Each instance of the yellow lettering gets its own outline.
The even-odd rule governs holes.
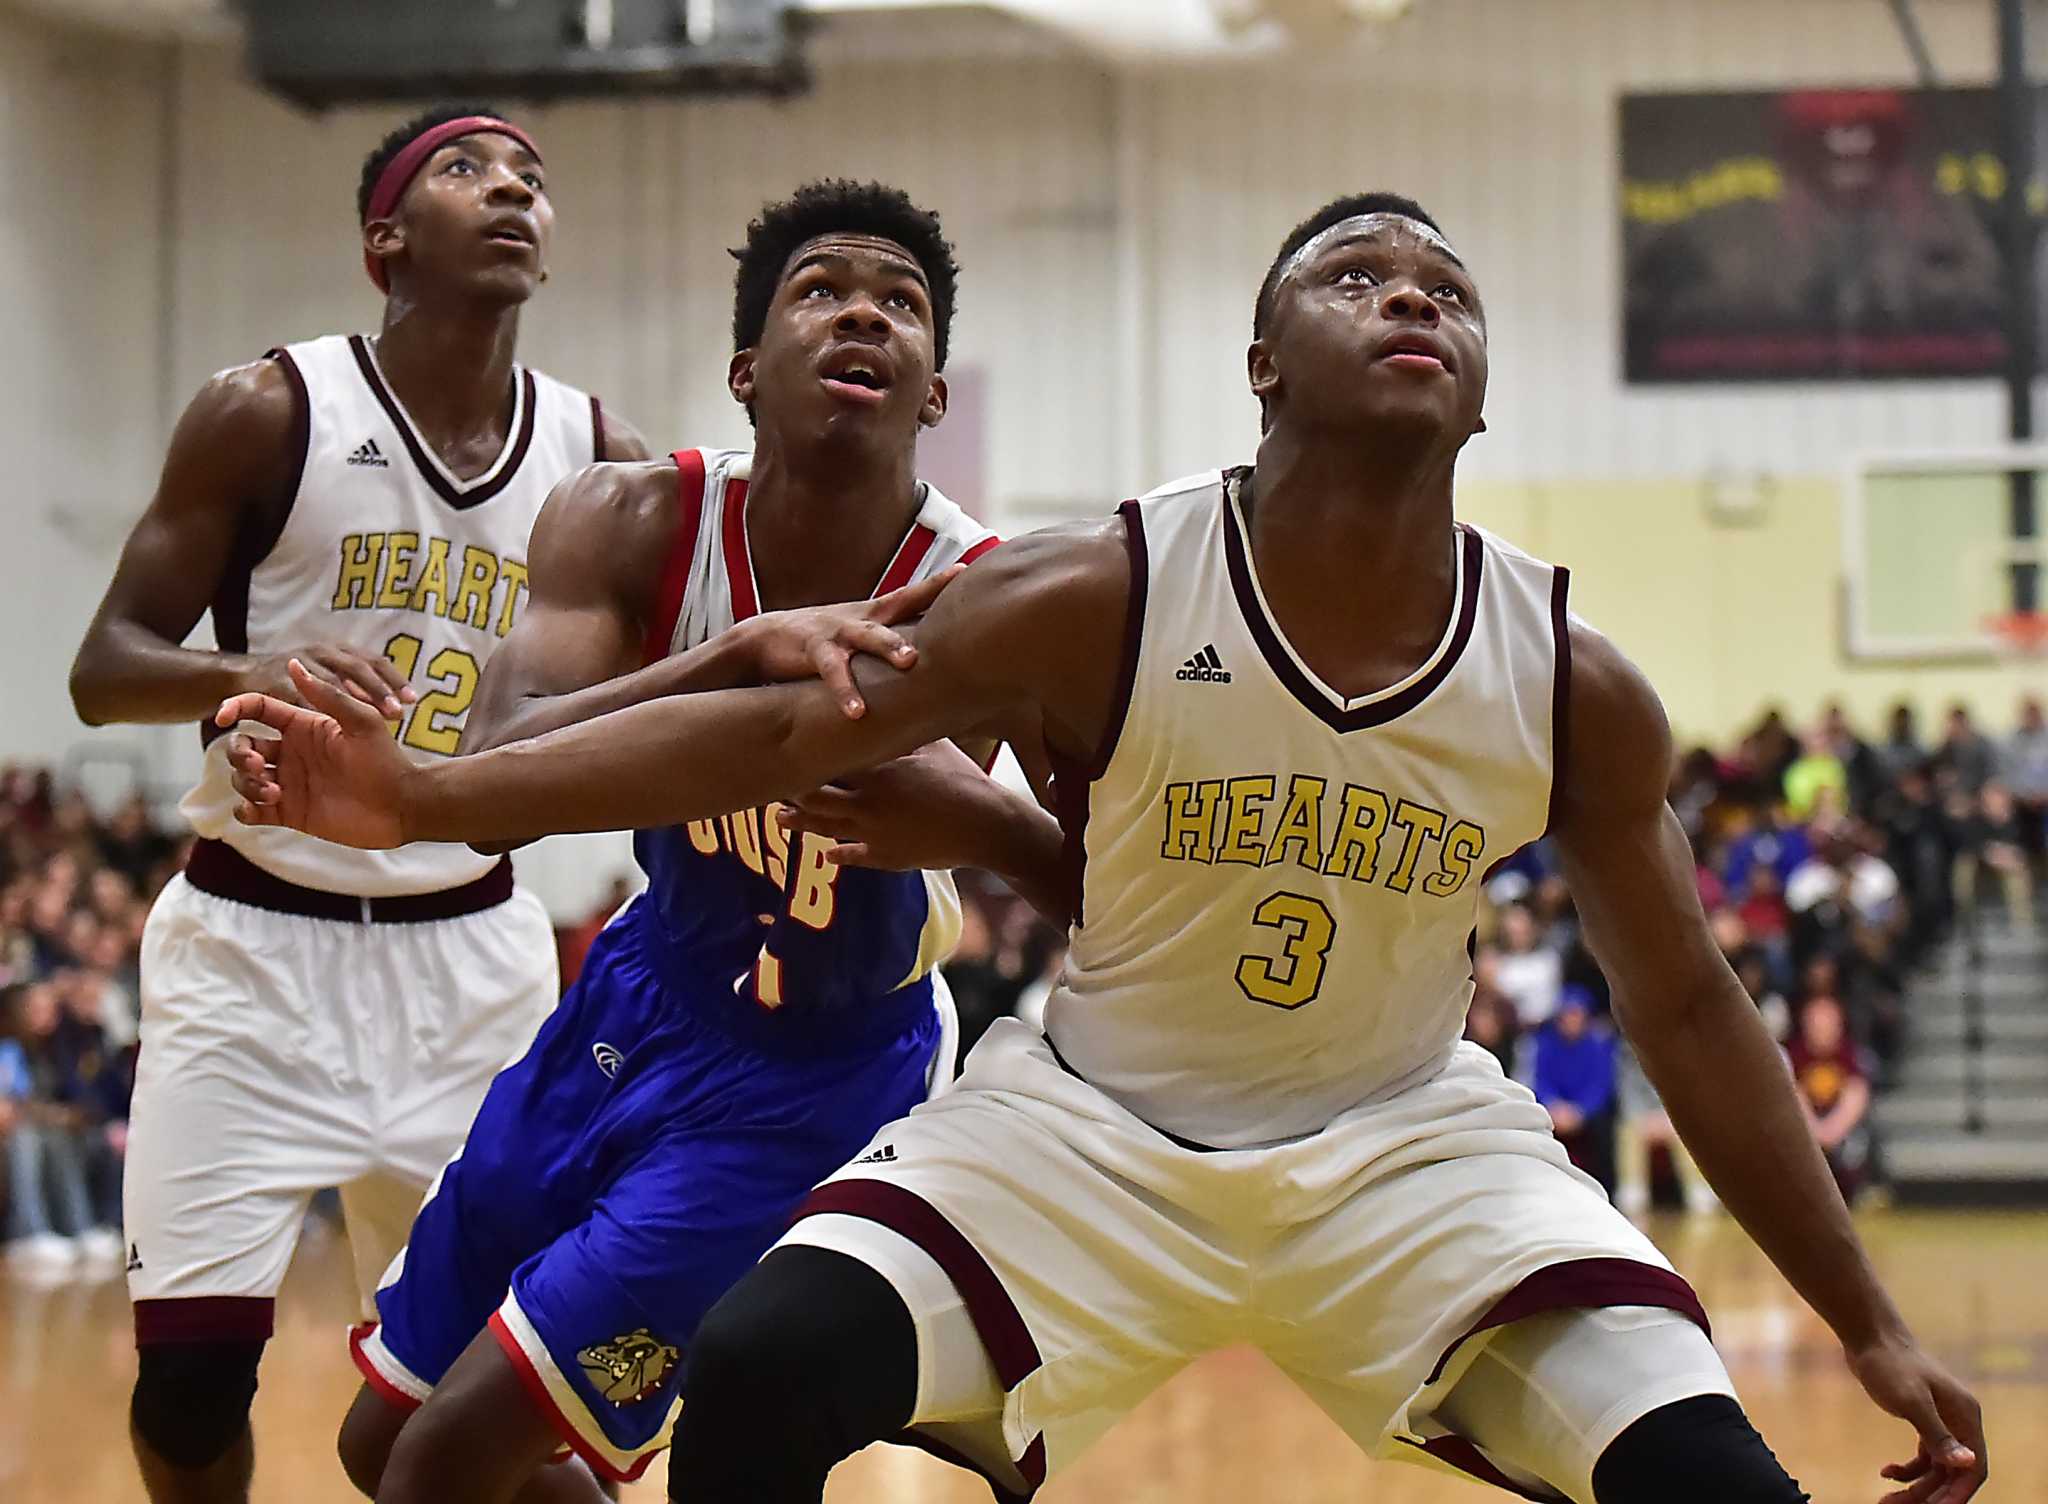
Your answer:
[[[1319,871],[1323,855],[1322,804],[1327,782],[1323,778],[1296,774],[1290,780],[1286,803],[1264,857],[1265,865],[1274,865],[1290,859],[1289,846],[1298,846],[1291,859],[1308,870]]]
[[[782,806],[778,803],[764,808],[762,818],[767,876],[778,888],[785,887],[787,878],[787,860],[790,842],[789,832],[782,827],[777,816]]]
[[[500,563],[500,577],[505,587],[503,603],[495,629],[496,635],[502,638],[508,634],[514,623],[521,596],[526,587],[529,571],[522,562],[504,558]]]
[[[1169,784],[1165,790],[1166,828],[1161,854],[1167,859],[1211,863],[1212,857],[1214,820],[1224,787],[1223,780],[1210,780],[1197,783],[1180,782]]]
[[[1275,778],[1269,775],[1231,778],[1225,785],[1221,837],[1216,854],[1216,861],[1261,866],[1264,860],[1264,848],[1257,838],[1265,812],[1275,793]]]
[[[756,997],[763,1006],[773,1009],[781,1006],[784,1000],[781,962],[765,945],[759,955],[755,971],[755,987]]]
[[[366,609],[374,603],[378,570],[387,536],[380,532],[363,535],[355,534],[345,535],[341,545],[341,558],[336,590],[330,606],[334,610]]]
[[[395,532],[388,535],[388,559],[381,586],[377,593],[375,604],[378,608],[405,609],[409,605],[410,592],[409,567],[419,544],[419,534],[411,532]]]
[[[451,621],[488,629],[491,613],[491,596],[498,572],[498,559],[489,550],[468,544],[464,550],[462,573],[454,601],[448,614]]]
[[[831,924],[836,908],[836,884],[839,868],[825,860],[825,854],[835,844],[811,832],[805,832],[802,837],[788,910],[790,916],[813,930],[823,931]]]
[[[1458,820],[1450,829],[1443,841],[1439,870],[1426,876],[1422,882],[1422,891],[1433,896],[1446,897],[1454,895],[1469,879],[1474,865],[1485,849],[1485,833],[1470,821]]]
[[[702,855],[715,855],[720,849],[716,819],[705,819],[688,822],[685,828],[687,836],[693,848]]]
[[[1381,840],[1392,813],[1386,794],[1374,788],[1348,784],[1344,788],[1335,841],[1323,867],[1324,874],[1349,877],[1368,882],[1375,880]]]
[[[1393,870],[1387,878],[1387,886],[1399,893],[1408,893],[1411,889],[1415,872],[1422,848],[1429,840],[1441,840],[1446,824],[1446,816],[1432,807],[1416,804],[1404,798],[1398,801],[1393,812],[1393,823],[1403,831],[1403,845]]]
[[[730,828],[732,832],[734,852],[749,869],[758,875],[765,875],[758,810],[748,810],[731,815]]]
[[[426,556],[411,592],[410,609],[442,616],[448,615],[448,566],[450,542],[442,537],[428,538]],[[430,595],[436,603],[431,608],[426,604]]]

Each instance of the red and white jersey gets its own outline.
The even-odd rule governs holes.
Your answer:
[[[1061,772],[1063,820],[1086,865],[1066,973],[1047,1006],[1046,1031],[1063,1059],[1084,1078],[1155,1127],[1206,1146],[1244,1148],[1317,1132],[1339,1113],[1441,1070],[1459,1037],[1472,990],[1470,946],[1485,871],[1544,832],[1565,743],[1567,574],[1467,525],[1455,528],[1456,595],[1441,641],[1414,673],[1381,691],[1348,700],[1319,679],[1280,633],[1254,570],[1241,494],[1245,470],[1179,481],[1123,508],[1134,578],[1119,702],[1093,766]]]
[[[457,479],[421,436],[379,370],[371,341],[358,335],[326,337],[272,351],[298,395],[300,464],[288,510],[269,536],[243,538],[212,608],[218,645],[227,652],[269,653],[332,641],[391,658],[419,692],[396,736],[414,758],[453,756],[485,663],[510,631],[527,593],[526,549],[533,524],[551,488],[602,453],[602,416],[596,399],[521,365],[513,368],[513,407],[505,445],[492,467],[470,480]],[[370,897],[438,891],[474,880],[497,861],[458,844],[423,843],[391,851],[357,851],[286,829],[239,825],[222,742],[209,744],[201,779],[181,805],[196,832],[228,843],[256,865],[301,886]]]
[[[761,610],[745,516],[753,453],[739,450],[689,449],[675,452],[684,515],[646,647],[646,661],[689,650]],[[960,562],[972,562],[997,545],[998,537],[929,484],[920,482],[921,506],[916,518],[870,595],[879,596],[928,577]]]

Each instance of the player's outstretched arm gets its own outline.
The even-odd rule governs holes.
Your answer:
[[[1554,834],[1588,940],[1612,985],[1616,1015],[1685,1142],[1721,1199],[1804,1299],[1835,1331],[1859,1380],[1880,1406],[1914,1425],[1921,1445],[1915,1460],[1885,1468],[1884,1476],[1908,1484],[1898,1497],[1913,1504],[1962,1504],[1987,1475],[1980,1411],[1972,1395],[1920,1349],[1875,1275],[1820,1152],[1783,1059],[1754,1006],[1713,941],[1699,902],[1689,846],[1665,798],[1672,747],[1662,706],[1641,674],[1602,636],[1574,623],[1567,745]]]
[[[377,725],[335,695],[317,694],[314,717],[262,696],[244,696],[220,707],[221,723],[257,719],[283,733],[278,743],[237,742],[236,771],[246,821],[292,826],[348,844],[384,847],[421,839],[483,842],[532,839],[550,833],[663,826],[786,798],[937,740],[1034,708],[1044,714],[1049,738],[1078,757],[1093,746],[1107,715],[1130,578],[1120,522],[1034,534],[998,550],[948,588],[925,621],[908,634],[920,652],[915,666],[903,673],[862,658],[856,669],[869,714],[852,721],[823,681],[665,697],[481,754],[418,767],[406,765]]]
[[[284,658],[186,648],[182,644],[216,596],[230,569],[253,565],[252,553],[277,531],[297,482],[301,413],[291,378],[278,361],[266,359],[219,373],[202,386],[182,415],[170,442],[155,494],[124,545],[118,567],[74,660],[69,680],[74,706],[86,724],[203,720],[224,697],[254,690],[291,697]],[[394,719],[414,694],[387,660],[341,645],[308,645],[298,653],[318,676],[350,689]]]
[[[678,476],[673,464],[606,464],[591,466],[558,484],[541,512],[528,547],[529,598],[509,636],[488,665],[463,734],[462,751],[468,754],[531,738],[666,695],[729,688],[816,673],[834,687],[848,716],[865,711],[848,667],[854,653],[871,653],[901,668],[915,661],[915,652],[891,626],[924,612],[952,576],[938,576],[873,601],[765,614],[686,652],[643,665],[664,571],[682,511],[675,503]]]

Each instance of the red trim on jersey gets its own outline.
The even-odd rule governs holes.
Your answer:
[[[1592,1257],[1551,1264],[1529,1274],[1490,1307],[1442,1352],[1425,1383],[1435,1383],[1460,1345],[1474,1335],[1535,1315],[1555,1310],[1586,1309],[1628,1305],[1657,1307],[1674,1311],[1695,1322],[1711,1340],[1711,1326],[1698,1296],[1681,1276],[1660,1266],[1620,1257]]]
[[[672,456],[678,467],[678,528],[671,540],[656,597],[655,610],[648,621],[642,647],[642,665],[653,663],[668,654],[682,608],[700,527],[706,467],[701,449],[676,450]]]
[[[203,1297],[140,1299],[132,1303],[137,1346],[213,1341],[265,1342],[274,1334],[274,1298],[209,1296]]]
[[[977,1248],[936,1206],[903,1186],[879,1180],[851,1179],[825,1182],[801,1204],[793,1221],[816,1214],[835,1213],[863,1218],[889,1228],[917,1245],[936,1262],[959,1293],[999,1379],[1007,1391],[1015,1388],[1041,1365],[1041,1357],[1025,1321],[997,1275]],[[1032,1491],[1044,1482],[1046,1465],[1043,1435],[1035,1436],[1016,1465]]]
[[[362,1322],[350,1328],[349,1347],[352,1359],[368,1385],[384,1401],[402,1413],[409,1414],[419,1408],[423,1402],[399,1388],[379,1370],[363,1346],[368,1336],[377,1330],[378,1322]]]
[[[510,1361],[523,1387],[543,1415],[549,1419],[570,1449],[603,1478],[618,1482],[632,1482],[642,1476],[661,1448],[652,1448],[638,1454],[629,1470],[622,1471],[585,1438],[573,1420],[561,1410],[533,1361],[500,1315],[495,1311],[489,1319],[488,1328]]]
[[[604,462],[607,458],[603,413],[600,399],[594,393],[590,398],[593,440],[593,462]]]
[[[908,584],[937,539],[937,533],[919,522],[913,525],[901,542],[894,558],[886,569],[872,596],[885,595]]]
[[[1553,758],[1551,789],[1546,820],[1546,834],[1556,826],[1560,795],[1566,783],[1570,746],[1570,702],[1572,665],[1567,603],[1570,570],[1558,565],[1553,571],[1551,610],[1554,637]]]
[[[952,1466],[981,1477],[999,1504],[1026,1504],[1037,1492],[1034,1484],[1024,1494],[1015,1493],[1001,1480],[977,1461],[944,1442],[913,1427],[899,1433],[891,1439],[894,1444],[914,1447]],[[1033,1442],[1033,1449],[1042,1452],[1042,1438]]]
[[[722,543],[735,624],[748,619],[760,612],[745,518],[748,482],[740,479],[728,480],[723,496]]]
[[[992,535],[973,545],[964,552],[958,562],[963,565],[971,564],[1001,544],[1001,537]]]

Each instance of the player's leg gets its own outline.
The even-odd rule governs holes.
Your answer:
[[[1538,1482],[1581,1504],[1798,1504],[1804,1497],[1744,1415],[1711,1342],[1694,1322],[1673,1312],[1645,1306],[1547,1312],[1509,1324],[1495,1333],[1433,1413],[1447,1432],[1477,1451],[1467,1468],[1482,1460],[1516,1483]]]
[[[356,1174],[363,1145],[355,1096],[324,1064],[339,1057],[315,982],[327,941],[322,922],[277,915],[200,893],[180,878],[161,895],[147,922],[142,953],[142,1046],[132,1108],[124,1220],[131,1246],[128,1279],[136,1326],[138,1374],[131,1401],[131,1437],[146,1489],[157,1504],[246,1500],[254,1458],[248,1418],[261,1354],[271,1331],[274,1296],[288,1264],[311,1191]]]
[[[446,1504],[595,1504],[617,1494],[602,1485],[580,1459],[556,1460],[564,1444],[551,1416],[535,1403],[524,1377],[491,1332],[481,1333],[441,1379],[425,1403],[407,1417],[365,1388],[344,1426],[344,1449],[354,1429],[354,1445],[366,1452],[381,1441],[383,1461],[373,1492],[380,1502],[431,1500]],[[383,1428],[383,1437],[369,1435],[371,1428]]]

